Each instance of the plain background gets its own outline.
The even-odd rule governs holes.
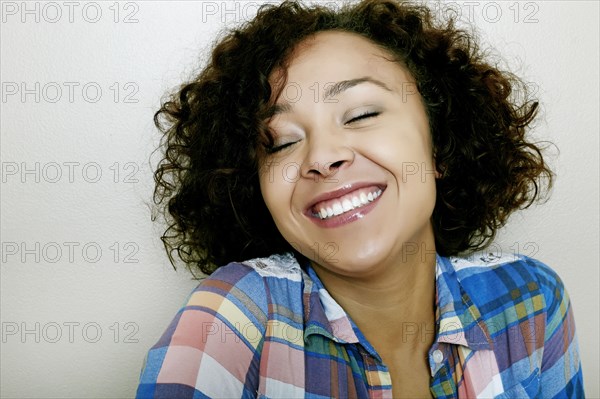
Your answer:
[[[1,394],[2,398],[118,398],[133,397],[143,359],[196,284],[183,268],[173,271],[158,238],[162,227],[149,221],[153,174],[148,160],[158,138],[151,120],[162,95],[201,67],[219,30],[255,15],[257,2],[144,1],[134,2],[2,2],[1,36],[1,149],[2,171],[1,194]],[[548,158],[559,175],[550,201],[514,215],[497,240],[503,250],[534,256],[553,267],[564,280],[574,307],[588,398],[600,398],[598,337],[599,323],[599,180],[598,143],[599,121],[599,4],[595,1],[454,2],[454,12],[475,25],[484,42],[505,58],[507,67],[531,82],[542,103],[542,115],[533,133],[537,138],[554,142],[560,150]]]

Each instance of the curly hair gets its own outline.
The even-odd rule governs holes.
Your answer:
[[[394,0],[364,0],[356,4],[347,4],[337,10],[319,6],[306,6],[294,1],[285,1],[278,5],[267,4],[260,7],[255,18],[226,33],[213,48],[209,62],[199,74],[168,97],[154,116],[155,125],[162,131],[161,159],[155,172],[154,203],[167,219],[168,227],[161,238],[174,267],[174,252],[192,271],[197,268],[207,275],[228,262],[294,250],[281,236],[262,198],[258,175],[260,151],[274,142],[264,117],[273,93],[268,78],[274,70],[285,69],[294,48],[307,37],[321,31],[339,30],[358,34],[391,53],[414,77],[428,115],[436,167],[443,174],[436,182],[437,196],[432,218],[437,253],[446,256],[486,248],[514,210],[526,208],[541,197],[544,186],[551,188],[554,175],[543,159],[539,143],[529,142],[525,135],[537,113],[538,102],[530,98],[526,84],[516,76],[493,65],[476,43],[474,34],[457,28],[454,18],[436,19],[427,6]]]

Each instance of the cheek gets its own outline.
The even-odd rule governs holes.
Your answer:
[[[284,178],[284,169],[279,165],[273,165],[262,169],[260,180],[259,178],[261,193],[264,201],[272,216],[275,221],[283,219],[289,216],[290,202],[291,201],[292,187],[288,179]]]
[[[428,145],[417,137],[411,137],[400,133],[394,136],[390,135],[383,136],[372,140],[364,146],[364,155],[372,161],[392,173],[399,184],[404,183],[417,177],[424,181],[434,177],[435,169],[431,150]]]
[[[366,149],[365,155],[391,174],[390,178],[395,182],[397,194],[401,200],[399,211],[421,215],[432,213],[436,196],[435,169],[430,141],[428,137],[429,131],[421,126],[406,126],[400,129],[388,130],[376,140],[372,140]]]

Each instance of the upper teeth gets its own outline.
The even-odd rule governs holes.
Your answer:
[[[381,195],[382,191],[380,188],[379,190],[365,194],[364,192],[342,200],[343,201],[335,201],[329,206],[320,208],[317,215],[322,219],[326,219],[333,216],[337,216],[363,206],[373,201]]]

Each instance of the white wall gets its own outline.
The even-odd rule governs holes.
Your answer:
[[[1,211],[2,264],[1,269],[1,397],[6,398],[121,398],[134,396],[141,363],[148,348],[153,345],[195,284],[184,269],[174,273],[159,242],[160,226],[152,225],[146,204],[151,199],[152,181],[148,158],[157,141],[151,120],[161,95],[194,70],[225,19],[231,23],[254,13],[257,4],[189,1],[87,2],[2,2],[1,46],[1,156],[2,160]],[[545,121],[538,123],[537,136],[555,142],[561,151],[554,163],[559,174],[552,199],[546,204],[516,215],[498,239],[504,247],[539,258],[559,272],[571,294],[577,324],[587,392],[589,398],[600,397],[598,379],[599,227],[598,208],[599,57],[598,2],[472,2],[472,16],[464,2],[459,6],[465,18],[472,18],[484,36],[526,79],[536,82],[545,113]]]

